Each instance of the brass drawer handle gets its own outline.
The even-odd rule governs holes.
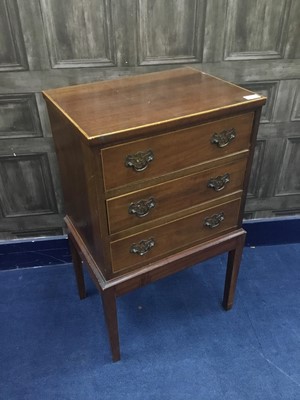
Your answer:
[[[211,178],[208,182],[207,187],[210,188],[211,188],[218,192],[224,189],[226,184],[230,182],[230,175],[227,173],[222,176],[218,176],[215,178]]]
[[[140,218],[147,216],[149,214],[150,210],[154,208],[156,204],[154,198],[150,198],[147,200],[141,200],[135,203],[131,203],[128,209],[128,213]]]
[[[234,128],[231,129],[222,131],[221,133],[214,133],[211,138],[211,142],[212,144],[216,144],[219,148],[222,148],[226,146],[235,139],[236,135],[236,132]]]
[[[218,227],[223,220],[224,222],[225,217],[223,212],[221,212],[219,213],[214,215],[210,217],[205,218],[204,225],[204,226],[209,228],[212,229]]]
[[[130,253],[136,254],[142,256],[149,252],[154,246],[155,244],[155,242],[153,238],[149,238],[151,239],[141,241],[137,244],[134,243],[130,248]]]
[[[132,167],[135,171],[140,172],[146,169],[147,168],[149,163],[154,160],[154,155],[152,151],[153,150],[149,150],[145,152],[138,152],[134,154],[130,155],[127,155],[125,161],[125,166],[129,168]]]

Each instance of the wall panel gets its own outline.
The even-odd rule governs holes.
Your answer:
[[[25,52],[24,41],[20,23],[19,15],[16,0],[2,0],[0,3],[0,47],[1,51],[0,68],[0,72],[11,71],[26,70],[28,66]]]
[[[0,197],[2,214],[4,218],[42,214],[49,214],[57,212],[55,199],[53,191],[52,182],[47,154],[25,154],[23,155],[4,156],[0,157]]]
[[[46,32],[52,68],[102,67],[103,66],[114,65],[113,37],[112,32],[110,1],[100,0],[41,0],[41,4],[42,14]]]
[[[300,86],[300,82],[298,82],[298,84],[296,86],[294,95],[293,104],[291,115],[291,120],[294,121],[300,121],[300,91],[299,93]]]
[[[41,128],[37,108],[37,106],[34,94],[17,94],[15,95],[0,95],[0,139],[6,138],[10,138],[37,137],[42,136]]]
[[[40,92],[45,89],[179,67],[189,65],[267,96],[268,100],[262,114],[246,206],[245,218],[250,218],[293,215],[300,213],[300,191],[299,187],[300,165],[300,43],[300,0],[75,0],[1,0],[0,6],[0,238],[11,238],[59,234],[63,232],[63,201],[57,163],[46,106]]]
[[[300,195],[300,175],[299,171],[300,161],[300,131],[298,138],[289,138],[286,142],[286,144],[283,158],[279,177],[278,182],[276,188],[276,196]]]
[[[288,20],[290,8],[290,0],[253,0],[249,1],[233,0],[228,0],[227,11],[227,25],[224,56],[225,60],[269,59],[276,58],[283,58],[284,51],[286,40],[286,28]]]
[[[204,0],[172,0],[168,1],[164,0],[160,1],[152,0],[138,0],[138,43],[139,61],[140,65],[173,64],[191,62],[200,62],[202,57],[201,53],[204,28],[205,13]]]

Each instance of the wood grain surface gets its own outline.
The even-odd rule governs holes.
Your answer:
[[[252,94],[251,92],[201,72],[192,68],[189,67],[121,79],[44,91],[44,95],[66,114],[80,129],[83,135],[90,139],[129,130],[137,130],[146,126],[159,125],[167,121],[171,121],[205,113],[249,104],[253,100],[247,100],[243,97]],[[263,97],[255,100],[256,103],[265,101]]]
[[[167,174],[212,160],[220,158],[248,149],[250,144],[250,135],[252,127],[253,113],[247,113],[239,116],[220,120],[214,122],[193,127],[185,130],[181,130],[162,135],[103,149],[101,152],[106,190],[135,182],[142,181]],[[125,160],[127,156],[140,152],[146,152],[151,149],[154,155],[154,159],[144,171],[137,172],[132,169],[125,166]],[[236,138],[225,147],[220,148],[210,142],[214,133],[219,133],[233,128],[236,130]]]
[[[158,219],[167,216],[171,219],[172,214],[182,210],[191,211],[187,210],[200,204],[201,203],[216,199],[221,199],[225,196],[231,193],[242,190],[247,158],[243,157],[244,158],[226,163],[222,166],[210,169],[173,180],[144,189],[106,200],[109,229],[111,234],[133,227],[138,227],[143,230],[143,225],[149,221],[154,222]],[[155,206],[149,210],[149,214],[143,217],[137,217],[136,215],[130,214],[128,210],[131,204],[135,204],[139,201],[152,199],[154,200]],[[207,186],[210,179],[223,175],[228,173],[230,181],[225,185],[224,189],[217,191]]]
[[[238,218],[237,211],[239,208],[240,201],[239,199],[203,211],[152,229],[140,233],[111,243],[112,269],[115,272],[132,268],[138,268],[163,256],[173,254],[183,249],[192,244],[200,243],[217,236],[223,232],[237,227],[237,222]],[[130,249],[133,244],[137,244],[143,240],[148,240],[153,238],[155,245],[150,251],[143,256],[130,253]],[[209,228],[204,226],[205,218],[210,217],[220,212],[224,212],[224,220],[217,228]]]

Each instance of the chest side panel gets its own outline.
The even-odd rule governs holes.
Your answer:
[[[65,208],[65,213],[71,220],[74,226],[80,235],[84,240],[91,253],[102,269],[104,273],[109,271],[109,263],[106,256],[107,236],[107,229],[105,209],[101,209],[102,200],[101,179],[101,171],[99,171],[96,159],[93,152],[77,132],[77,128],[72,125],[56,108],[49,103],[47,104],[53,136],[57,154],[63,191]]]

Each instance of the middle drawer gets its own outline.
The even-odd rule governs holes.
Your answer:
[[[242,190],[244,176],[247,158],[243,158],[223,165],[150,187],[106,200],[107,207],[109,231],[112,234],[140,225],[194,206],[204,202],[213,200],[236,191]]]

